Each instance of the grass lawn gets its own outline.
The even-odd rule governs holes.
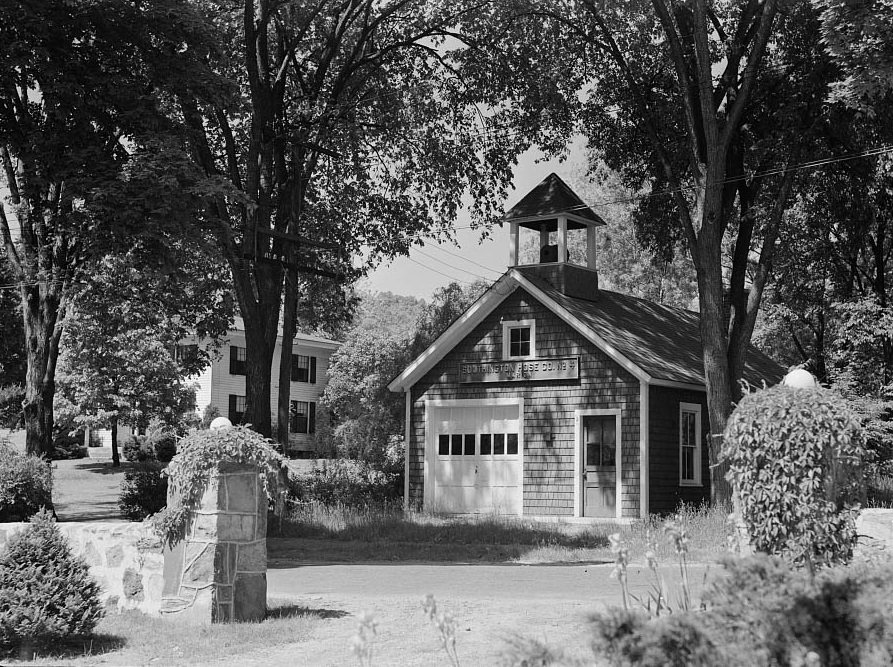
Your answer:
[[[149,616],[136,612],[109,615],[97,625],[94,637],[38,650],[33,661],[26,664],[50,665],[63,664],[69,665],[106,664],[124,665],[151,664],[165,665],[186,664],[233,658],[233,664],[238,663],[238,656],[293,643],[304,641],[329,618],[338,613],[330,610],[314,610],[292,605],[283,600],[271,601],[267,619],[259,623],[241,623],[199,626],[184,624],[178,620]],[[1,664],[12,664],[6,659]]]
[[[283,564],[289,561],[325,561],[334,562],[384,561],[501,562],[546,563],[604,562],[614,560],[608,536],[617,532],[633,560],[643,560],[645,551],[652,550],[662,561],[675,558],[674,549],[663,529],[664,520],[657,517],[622,525],[610,522],[593,525],[555,522],[539,522],[508,517],[486,516],[447,517],[420,513],[404,513],[400,510],[363,510],[305,505],[295,508],[281,524],[273,519],[270,528],[268,546],[271,563]],[[678,516],[689,537],[689,559],[695,561],[714,561],[726,551],[730,529],[725,510],[684,507]]]

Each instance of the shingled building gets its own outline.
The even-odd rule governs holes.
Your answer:
[[[635,518],[674,510],[681,501],[696,503],[710,498],[707,440],[709,429],[698,314],[599,288],[596,264],[596,229],[605,224],[557,175],[551,174],[502,217],[511,229],[510,266],[507,272],[389,385],[391,390],[405,392],[407,429],[406,502],[436,511],[463,513],[490,512],[530,516]],[[744,377],[754,384],[778,382],[783,370],[755,349],[750,351]],[[523,234],[533,235],[533,261],[521,264]],[[585,235],[586,242],[568,243],[573,234]],[[570,248],[585,248],[584,257],[571,256]]]

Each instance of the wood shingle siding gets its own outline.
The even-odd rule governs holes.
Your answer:
[[[710,499],[709,441],[709,424],[705,392],[658,387],[649,387],[649,471],[650,477],[649,492],[650,496],[649,509],[651,513],[668,514],[676,510],[681,502],[698,505]],[[679,407],[682,402],[701,405],[702,446],[701,451],[701,476],[702,486],[680,486],[680,438]]]
[[[426,400],[524,398],[524,427],[523,514],[572,516],[575,490],[574,463],[576,442],[575,409],[619,409],[621,413],[620,449],[622,458],[623,493],[620,499],[623,517],[636,517],[639,512],[639,381],[527,293],[520,288],[508,297],[412,387],[412,396],[409,456],[409,504],[420,506],[423,496]],[[536,357],[580,357],[580,379],[556,381],[459,384],[459,364],[469,361],[500,360],[502,355],[502,320],[536,320]]]

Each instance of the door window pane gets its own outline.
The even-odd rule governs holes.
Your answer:
[[[508,433],[507,436],[507,455],[518,455],[518,433]]]
[[[585,454],[587,467],[614,467],[616,463],[616,418],[612,415],[586,417],[584,423]]]
[[[450,440],[449,435],[443,434],[438,436],[438,455],[449,455],[450,444]]]
[[[475,452],[475,434],[466,434],[464,437],[464,455],[469,456],[474,456]]]
[[[451,435],[451,448],[450,455],[461,455],[463,447],[463,439],[462,435],[458,434]]]
[[[505,455],[505,434],[494,434],[493,455]]]
[[[480,455],[491,455],[491,434],[480,434]]]

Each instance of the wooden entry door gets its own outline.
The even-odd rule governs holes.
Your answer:
[[[616,516],[616,478],[617,434],[615,414],[602,416],[584,416],[582,424],[582,446],[584,461],[582,474],[583,502],[583,517],[608,517],[612,518]]]

